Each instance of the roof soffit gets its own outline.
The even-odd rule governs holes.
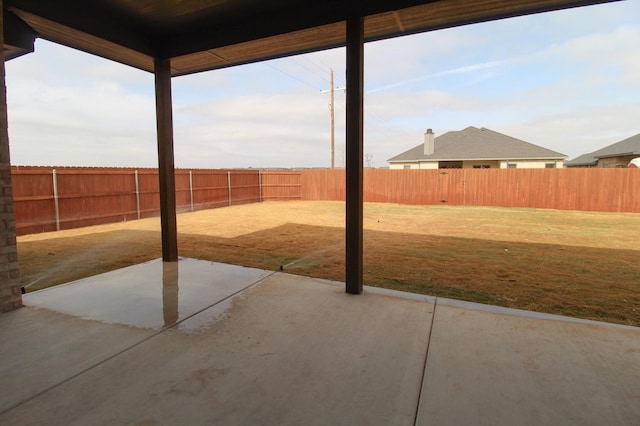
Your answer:
[[[344,20],[352,15],[365,16],[365,40],[370,41],[497,19],[604,2],[609,0],[433,0],[330,0],[321,3],[302,0],[180,0],[93,0],[89,1],[69,0],[46,1],[38,0],[4,0],[4,7],[12,11],[38,32],[39,37],[152,72],[152,57],[176,58],[172,74],[179,75],[345,45]]]

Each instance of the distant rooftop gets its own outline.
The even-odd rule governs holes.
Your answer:
[[[490,159],[495,160],[502,159],[506,160],[517,159],[548,159],[563,160],[566,155],[536,145],[483,127],[479,128],[471,126],[459,131],[450,131],[435,138],[435,148],[432,155],[424,155],[424,144],[422,143],[388,160],[390,162],[430,161],[436,160],[441,161],[452,161],[483,159]]]
[[[596,165],[599,158],[615,157],[620,156],[632,155],[636,154],[640,156],[640,133],[623,140],[605,147],[599,150],[586,154],[581,155],[565,163],[568,166],[579,166]]]

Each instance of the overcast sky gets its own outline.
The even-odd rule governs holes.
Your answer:
[[[376,167],[388,167],[387,159],[421,143],[425,129],[432,128],[436,135],[470,126],[485,127],[575,157],[640,133],[640,0],[629,1],[515,18],[365,44],[365,152],[371,156]],[[329,68],[334,69],[337,86],[345,87],[345,49],[332,50],[188,76],[173,78],[175,165],[180,168],[277,167],[328,167],[330,163],[330,131],[329,94]],[[36,41],[36,52],[6,63],[6,71],[11,159],[13,165],[157,167],[153,74],[40,40]],[[344,165],[345,99],[343,90],[336,92],[336,166]]]

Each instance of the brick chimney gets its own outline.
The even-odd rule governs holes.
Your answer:
[[[434,153],[434,134],[432,130],[433,129],[427,129],[424,135],[424,155],[430,155]]]

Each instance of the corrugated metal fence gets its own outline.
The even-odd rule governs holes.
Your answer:
[[[636,169],[449,169],[445,170],[364,170],[364,199],[368,202],[523,207],[610,212],[640,212],[640,171]],[[158,173],[156,169],[13,167],[12,172],[17,231],[19,235],[129,220],[159,215]],[[178,212],[273,200],[345,200],[345,171],[340,170],[267,171],[253,170],[193,170],[177,169],[176,174],[176,199]]]

